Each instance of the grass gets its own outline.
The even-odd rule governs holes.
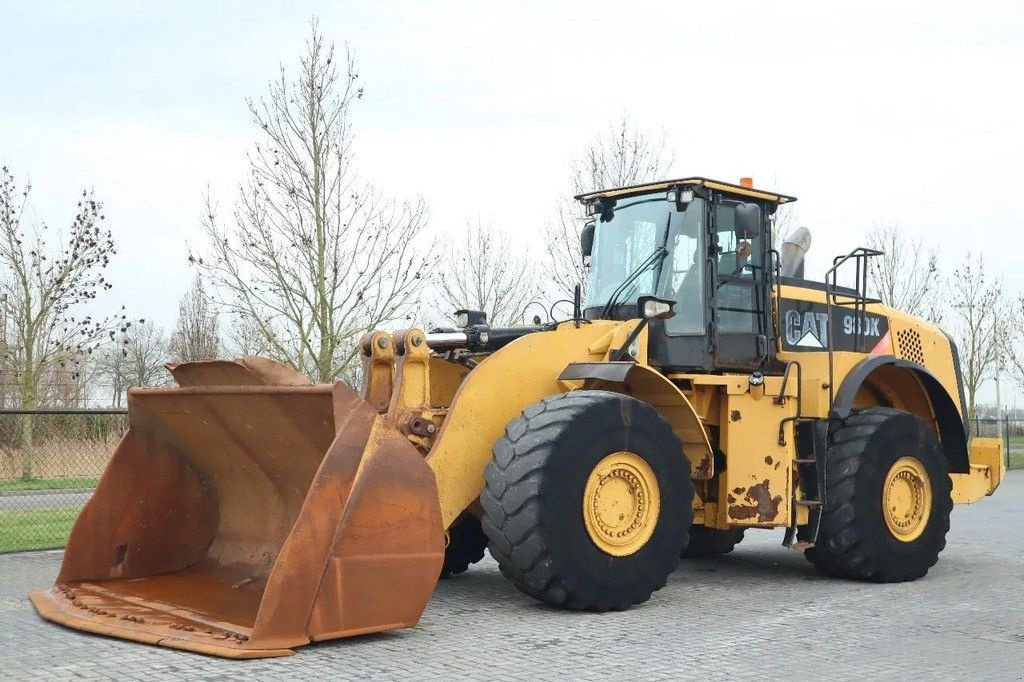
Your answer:
[[[35,478],[27,480],[17,479],[0,480],[0,492],[19,491],[54,490],[67,489],[94,488],[99,478],[79,477],[60,477],[58,478]]]
[[[1009,460],[1008,469],[1024,469],[1024,450],[1015,450],[1011,449],[1009,455]]]
[[[1024,468],[1024,436],[1009,436],[1009,443],[1008,468],[1013,469],[1019,469]]]
[[[64,507],[62,508],[48,508],[22,511],[0,510],[0,551],[24,550],[63,547],[65,545],[71,529],[80,511],[80,507]]]

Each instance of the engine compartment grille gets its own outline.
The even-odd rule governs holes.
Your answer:
[[[920,335],[917,330],[911,329],[903,329],[897,331],[896,335],[897,339],[898,350],[902,358],[923,366],[925,365],[925,361],[921,339]]]

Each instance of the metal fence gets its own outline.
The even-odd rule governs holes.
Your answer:
[[[1000,437],[1004,443],[1004,451],[1008,468],[1013,469],[1024,468],[1024,419],[1012,419],[1007,416],[1002,418],[975,418],[971,423],[971,430],[972,436],[990,437]]]
[[[0,410],[0,552],[63,547],[77,515],[89,497],[114,449],[127,428],[127,413],[123,410]],[[971,423],[973,435],[1003,438],[1009,468],[1024,468],[1024,419],[977,418]]]
[[[0,552],[63,547],[74,522],[91,493],[114,449],[127,428],[127,418],[125,410],[0,410]]]

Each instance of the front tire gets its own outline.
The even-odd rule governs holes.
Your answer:
[[[546,399],[528,408],[506,428],[506,434],[493,447],[493,460],[485,469],[486,486],[480,497],[485,513],[482,524],[502,573],[520,590],[548,604],[572,609],[598,611],[621,610],[645,601],[662,586],[677,565],[692,521],[692,486],[689,463],[670,425],[651,406],[630,397],[603,391],[580,390]]]
[[[816,545],[804,553],[820,572],[843,578],[888,583],[914,580],[923,577],[936,562],[945,544],[952,504],[948,464],[931,427],[915,415],[891,408],[870,408],[856,411],[831,430],[826,466],[826,496]]]

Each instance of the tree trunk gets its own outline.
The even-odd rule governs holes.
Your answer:
[[[34,415],[22,413],[20,417],[21,437],[21,456],[22,470],[21,479],[25,482],[34,478],[34,446],[33,439]],[[23,393],[21,404],[21,410],[31,410],[35,408],[35,391],[33,389]]]

